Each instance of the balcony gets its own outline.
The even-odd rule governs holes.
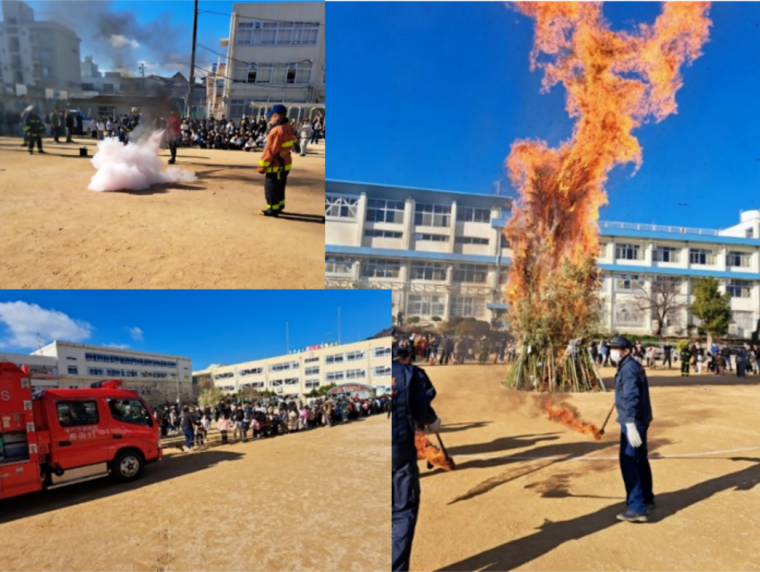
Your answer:
[[[606,221],[599,221],[598,224],[600,229],[618,230],[655,232],[675,234],[684,234],[710,236],[719,236],[719,230],[713,229],[704,229],[688,227],[683,227],[643,224]]]

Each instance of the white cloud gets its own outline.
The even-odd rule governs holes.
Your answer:
[[[133,328],[129,328],[129,333],[132,339],[136,341],[142,341],[143,339],[143,331],[138,327],[131,327]]]
[[[0,341],[0,345],[4,347],[28,348],[37,349],[40,343],[46,344],[56,340],[75,342],[81,342],[89,338],[93,330],[93,326],[86,322],[73,319],[60,311],[44,309],[38,305],[17,301],[0,303],[0,322],[8,328],[8,337]]]
[[[123,35],[117,35],[115,34],[110,37],[109,41],[112,46],[118,48],[129,46],[136,49],[141,45],[135,40],[131,40],[127,38]]]
[[[109,347],[119,349],[130,349],[130,347],[128,344],[108,343],[109,344],[104,344],[104,347]]]

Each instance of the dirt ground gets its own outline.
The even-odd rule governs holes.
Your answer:
[[[149,465],[139,480],[125,486],[102,479],[38,494],[22,496],[0,503],[0,537],[2,541],[2,571],[62,570],[167,571],[295,570],[376,571],[390,568],[391,492],[387,486],[387,470],[390,466],[391,422],[382,414],[344,425],[184,454],[170,449],[163,461]]]
[[[760,378],[751,377],[738,384],[735,377],[694,376],[683,380],[678,372],[649,371],[654,418],[649,434],[650,453],[657,507],[646,524],[621,523],[614,516],[625,509],[625,492],[617,460],[620,433],[614,414],[601,442],[550,421],[538,411],[535,396],[511,391],[501,385],[507,367],[503,365],[427,367],[439,394],[433,404],[443,421],[442,440],[458,464],[454,472],[430,471],[420,462],[422,490],[421,510],[412,555],[412,570],[644,570],[760,570],[757,536],[760,523],[760,444],[757,419]],[[570,395],[566,401],[579,409],[585,419],[601,425],[614,399],[613,393]],[[611,381],[615,370],[604,368],[603,376]]]
[[[288,212],[310,216],[270,219],[256,215],[264,204],[263,177],[256,172],[259,154],[221,150],[179,149],[177,166],[195,172],[199,180],[193,183],[156,185],[145,191],[97,193],[86,189],[95,170],[88,159],[78,157],[80,144],[57,145],[48,138],[43,142],[47,155],[30,154],[20,146],[20,138],[0,137],[0,269],[0,288],[61,289],[94,288],[173,288],[323,289],[325,144],[311,146],[308,157],[295,156],[287,191]],[[97,150],[93,141],[85,142],[91,158]],[[168,160],[169,150],[162,150],[161,156]]]

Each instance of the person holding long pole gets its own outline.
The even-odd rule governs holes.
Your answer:
[[[619,365],[615,379],[615,404],[618,415],[617,421],[621,426],[619,461],[626,491],[626,499],[627,511],[616,516],[618,520],[629,522],[646,522],[648,518],[648,510],[655,508],[651,468],[648,460],[647,437],[648,429],[653,419],[647,377],[641,364],[631,356],[632,345],[628,339],[622,336],[617,336],[609,343],[612,360]]]

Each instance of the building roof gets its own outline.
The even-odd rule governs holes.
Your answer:
[[[155,356],[159,357],[190,360],[190,358],[186,357],[169,354],[162,354],[158,353],[127,349],[118,348],[107,346],[102,346],[83,344],[56,340],[51,343],[33,352],[32,355],[40,355],[39,352],[57,346],[62,346],[79,348],[83,349],[122,353],[136,355],[142,355]]]
[[[488,208],[495,206],[507,210],[511,209],[512,198],[493,194],[465,193],[465,192],[415,188],[400,186],[381,185],[370,183],[335,180],[325,180],[326,192],[330,193],[354,195],[365,193],[369,196],[380,195],[384,198],[402,201],[409,196],[428,199],[434,202],[444,202],[455,201],[460,205]]]

